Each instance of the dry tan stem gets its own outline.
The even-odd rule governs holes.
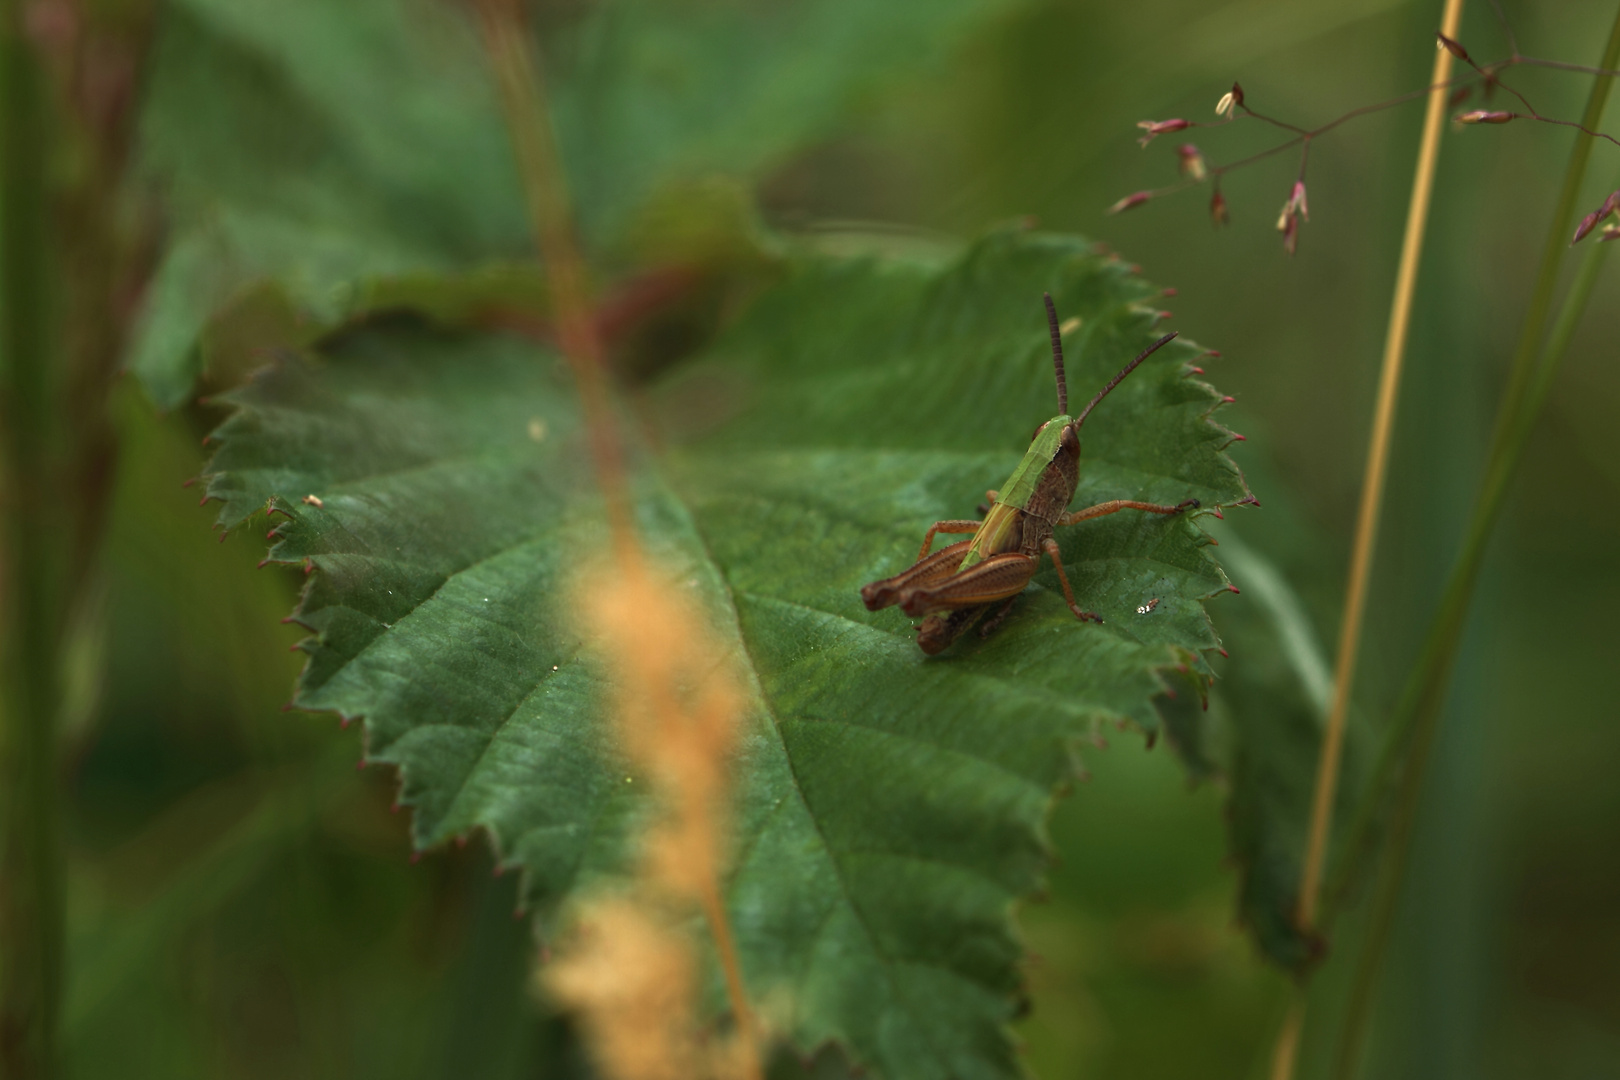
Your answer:
[[[1272,1080],[1288,1080],[1292,1077],[1297,1056],[1298,1043],[1304,1021],[1304,997],[1298,994],[1291,1002],[1274,1046],[1270,1076]]]
[[[1440,135],[1445,118],[1446,94],[1438,88],[1430,95],[1383,356],[1383,363],[1358,517],[1335,668],[1335,688],[1317,772],[1309,836],[1302,877],[1298,920],[1308,930],[1314,923],[1338,777],[1346,719],[1352,691],[1367,588],[1382,505],[1389,449],[1422,244],[1431,199]],[[1449,50],[1438,49],[1431,86],[1443,86],[1449,77],[1452,59]],[[1443,28],[1448,37],[1455,36],[1464,0],[1446,0]]]
[[[590,302],[585,265],[575,239],[570,198],[558,155],[542,81],[519,5],[513,0],[478,0],[476,7],[486,47],[494,71],[535,237],[544,266],[561,350],[573,369],[581,400],[598,480],[605,498],[616,551],[628,557],[635,543],[621,445],[616,433],[603,364],[603,349]]]
[[[576,377],[596,473],[605,498],[613,545],[614,563],[591,581],[609,582],[584,600],[617,676],[619,731],[629,755],[643,767],[666,804],[666,818],[648,832],[640,889],[630,897],[598,905],[586,921],[597,927],[593,939],[547,979],[556,994],[581,1008],[608,1073],[618,1080],[658,1080],[699,1075],[699,1071],[754,1080],[760,1075],[757,1031],[720,894],[721,838],[724,834],[725,768],[742,699],[728,668],[715,662],[723,654],[675,583],[652,573],[634,533],[622,445],[617,432],[603,363],[604,357],[539,68],[518,0],[476,0],[475,6],[501,99],[533,228],[546,273],[559,344]],[[669,897],[695,904],[705,913],[719,953],[737,1029],[737,1052],[696,1071],[695,1035],[689,957],[678,933],[660,915],[660,904]],[[682,685],[690,672],[707,672],[692,685]]]
[[[639,561],[583,600],[616,676],[621,740],[632,759],[647,774],[664,805],[664,818],[647,835],[643,880],[654,892],[698,906],[707,920],[719,954],[746,1061],[753,1062],[746,1075],[757,1075],[757,1033],[719,888],[728,760],[735,742],[743,698],[730,662],[715,662],[725,654],[679,584],[651,572]]]
[[[1447,49],[1438,47],[1417,165],[1383,355],[1382,367],[1336,657],[1334,693],[1319,760],[1296,920],[1308,932],[1316,921],[1321,880],[1329,838],[1368,585],[1384,493],[1390,443],[1414,295],[1447,102],[1445,88],[1450,77],[1453,57]],[[1273,1080],[1288,1080],[1292,1075],[1304,1005],[1302,1000],[1294,1006],[1279,1040]],[[1446,0],[1441,32],[1455,40],[1464,0]]]

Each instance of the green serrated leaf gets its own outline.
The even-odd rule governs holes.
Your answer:
[[[1022,986],[1012,904],[1038,887],[1046,857],[1043,824],[1053,790],[1075,775],[1074,747],[1101,722],[1132,722],[1152,732],[1166,667],[1204,671],[1202,654],[1218,644],[1201,602],[1227,585],[1195,520],[1124,513],[1085,524],[1061,537],[1069,579],[1104,625],[1078,623],[1043,573],[996,635],[924,659],[902,615],[864,610],[858,586],[907,565],[928,522],[965,513],[1012,468],[1033,427],[1055,411],[1041,291],[1082,324],[1069,338],[1071,385],[1082,400],[1156,333],[1155,290],[1077,239],[996,233],[949,265],[802,257],[722,340],[655,388],[646,403],[673,445],[637,466],[638,515],[649,547],[702,602],[747,671],[752,697],[739,764],[733,859],[725,894],[749,988],[797,1047],[840,1042],[877,1077],[1007,1077],[1019,1072],[1006,1028]],[[462,336],[399,322],[355,330],[306,362],[282,362],[238,393],[208,480],[228,527],[269,503],[284,517],[271,557],[313,570],[297,618],[316,632],[297,704],[366,718],[369,760],[399,765],[418,843],[427,847],[480,826],[489,830],[549,928],[568,900],[623,869],[641,808],[641,784],[623,767],[602,711],[602,673],[585,648],[567,599],[599,538],[566,369],[555,357],[512,339]],[[1087,422],[1079,505],[1116,496],[1231,505],[1248,492],[1222,449],[1233,436],[1209,418],[1222,399],[1189,371],[1197,346],[1178,342],[1151,357]]]
[[[139,151],[141,170],[162,192],[177,226],[145,302],[129,361],[161,408],[182,402],[201,367],[197,336],[232,300],[256,282],[274,279],[305,318],[331,325],[363,306],[366,280],[412,274],[452,272],[485,260],[524,254],[524,220],[511,158],[492,94],[482,78],[477,42],[452,10],[427,4],[408,21],[394,0],[359,0],[341,5],[180,0],[165,11],[142,112]]]
[[[702,0],[634,0],[601,7],[566,34],[542,41],[552,60],[552,96],[560,143],[576,190],[590,195],[579,207],[587,230],[606,238],[664,185],[688,183],[716,172],[748,176],[777,165],[807,144],[832,134],[839,120],[873,94],[945,56],[975,25],[1013,6],[1005,0],[890,0],[879,5],[858,0],[796,0],[768,5],[713,4]]]
[[[1301,974],[1321,959],[1326,945],[1319,936],[1298,926],[1299,891],[1323,730],[1332,691],[1332,675],[1300,599],[1276,565],[1227,529],[1220,530],[1222,558],[1253,603],[1224,608],[1217,619],[1233,656],[1216,685],[1221,717],[1230,730],[1228,774],[1232,856],[1240,867],[1238,914],[1265,958],[1285,970]],[[1365,728],[1353,721],[1348,731],[1335,819],[1342,824],[1351,812],[1365,763]]]
[[[143,174],[161,190],[177,229],[148,294],[129,362],[163,409],[182,402],[203,364],[196,337],[233,297],[252,284],[274,280],[307,320],[325,328],[366,310],[378,279],[460,274],[529,253],[530,235],[510,147],[473,25],[454,5],[410,0],[175,0],[162,20],[142,113],[139,154]],[[761,11],[720,4],[649,1],[595,6],[577,20],[546,31],[551,95],[580,218],[597,247],[617,238],[662,193],[710,184],[716,173],[748,179],[829,129],[866,92],[938,57],[971,22],[1005,1],[983,0],[871,5],[842,0],[796,0]]]

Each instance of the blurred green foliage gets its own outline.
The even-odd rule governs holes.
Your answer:
[[[1297,259],[1285,260],[1270,224],[1295,169],[1286,157],[1231,178],[1232,229],[1214,232],[1197,191],[1111,219],[1099,212],[1118,196],[1171,178],[1175,144],[1133,145],[1137,119],[1205,115],[1234,77],[1265,110],[1311,123],[1422,84],[1435,14],[1426,3],[1147,0],[1127,5],[1081,0],[964,8],[926,65],[889,65],[896,43],[864,51],[841,23],[814,34],[791,22],[751,24],[778,52],[712,29],[742,9],[718,2],[685,40],[714,44],[713,59],[680,53],[683,27],[660,28],[645,52],[604,53],[619,25],[579,38],[582,57],[625,56],[600,71],[622,155],[668,131],[636,102],[688,69],[728,87],[751,71],[780,74],[784,90],[751,93],[734,128],[694,111],[715,153],[680,178],[734,171],[774,228],[866,219],[961,235],[1019,214],[1108,241],[1179,292],[1175,321],[1227,350],[1210,374],[1239,400],[1230,422],[1252,436],[1240,459],[1266,508],[1232,524],[1300,590],[1317,639],[1330,642],[1418,119],[1409,109],[1347,125],[1312,151],[1310,222]],[[263,550],[255,535],[214,544],[179,483],[201,468],[195,439],[219,417],[192,405],[163,421],[126,390],[116,411],[124,448],[106,553],[106,631],[76,638],[70,803],[71,961],[66,1046],[73,1076],[564,1076],[579,1067],[570,1034],[526,997],[528,930],[506,916],[516,891],[475,847],[410,864],[404,815],[389,815],[392,779],[353,771],[358,739],[325,718],[280,714],[299,664],[273,658],[299,636],[277,622],[292,608],[297,571],[250,569]],[[1620,479],[1607,436],[1619,391],[1613,279],[1602,283],[1498,539],[1448,711],[1368,1076],[1620,1077],[1619,795],[1609,776],[1620,738],[1607,688]],[[407,123],[368,124],[363,110],[449,107],[381,67],[395,27],[349,39],[269,8],[192,1],[167,7],[149,94],[202,127],[233,94],[265,119],[230,133],[263,150],[252,162],[222,160],[196,131],[148,128],[143,149],[165,184],[189,169],[215,186],[173,209],[176,234],[142,337],[178,403],[200,361],[190,343],[216,303],[236,299],[270,259],[310,263],[287,307],[317,321],[352,309],[328,287],[351,274],[454,269],[463,250],[481,259],[523,254],[522,220],[496,172],[498,122],[481,112],[461,151],[414,139]],[[1021,1028],[1037,1075],[1059,1077],[1260,1076],[1286,989],[1236,932],[1218,790],[1189,790],[1169,755],[1126,738],[1086,758],[1094,778],[1058,806],[1050,900],[1025,909],[1034,1011]],[[1448,136],[1423,279],[1358,699],[1375,716],[1394,696],[1455,545],[1568,137],[1557,129],[1517,126]],[[1585,62],[1606,5],[1503,5],[1527,53]],[[1522,83],[1543,112],[1571,115],[1585,90],[1576,78],[1531,72]],[[1462,38],[1477,56],[1506,52],[1487,5],[1475,5]],[[1197,140],[1217,160],[1266,144],[1266,133],[1242,126]],[[577,157],[590,142],[590,109],[560,98],[566,144]],[[606,151],[579,178],[650,190]],[[450,191],[466,216],[419,222],[410,208]],[[1354,926],[1326,965],[1319,997],[1330,1005]],[[471,39],[454,29],[431,55],[470,64]],[[1620,156],[1600,147],[1596,169],[1606,189],[1620,181]],[[207,253],[214,243],[246,245],[235,274]],[[581,15],[545,11],[540,27],[567,37]],[[1319,1065],[1323,1031],[1307,1028],[1306,1075]],[[423,3],[425,26],[451,25],[451,16]],[[346,82],[309,81],[309,70],[341,71]]]

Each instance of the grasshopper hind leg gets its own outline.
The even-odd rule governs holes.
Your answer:
[[[959,637],[974,625],[992,606],[985,604],[955,610],[945,614],[936,614],[927,616],[918,628],[917,644],[926,655],[933,656],[945,650]]]
[[[868,584],[860,590],[863,601],[868,610],[879,610],[897,602],[903,590],[943,582],[956,572],[972,541],[961,541],[927,555],[900,574]]]
[[[1006,620],[1018,600],[1018,596],[1014,596],[1005,601],[978,629],[978,633],[981,639],[986,639]]]

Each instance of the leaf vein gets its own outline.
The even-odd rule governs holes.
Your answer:
[[[872,952],[880,961],[879,966],[892,997],[908,1014],[915,1015],[915,1007],[907,998],[888,967],[897,961],[882,949],[867,917],[856,902],[837,853],[828,839],[805,793],[774,706],[757,677],[758,665],[743,629],[735,600],[736,591],[721,571],[706,537],[690,515],[684,503],[677,499],[677,503],[710,566],[715,567],[723,587],[737,637],[749,661],[748,670],[776,738],[776,744],[786,764],[795,792],[832,866],[840,895],[865,936]],[[942,1071],[938,1075],[950,1075],[948,1064],[935,1049],[933,1056]],[[815,937],[818,942],[833,914],[830,909]]]

